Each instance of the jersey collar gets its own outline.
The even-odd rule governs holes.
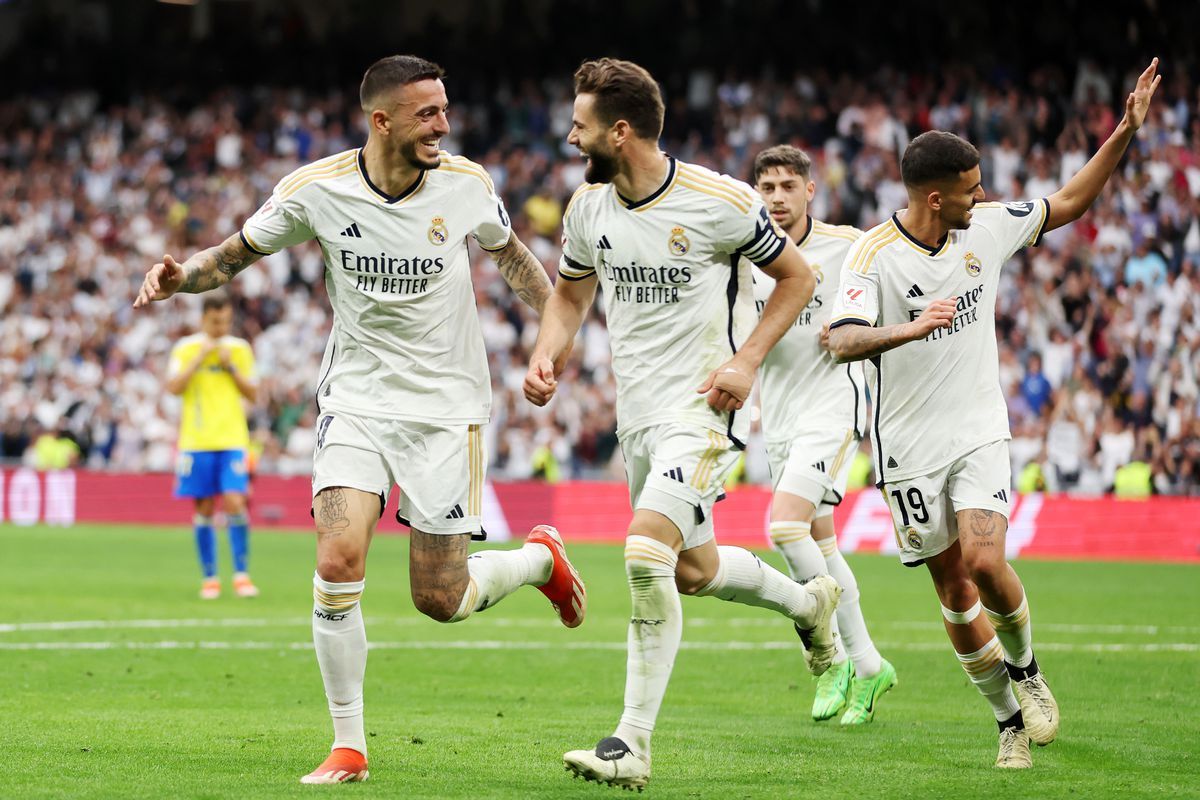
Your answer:
[[[935,257],[943,252],[949,240],[949,233],[945,234],[939,241],[936,247],[931,247],[925,244],[909,233],[900,222],[898,217],[898,213],[893,213],[890,220],[899,232],[914,246],[931,257]]]
[[[807,242],[811,235],[814,227],[814,221],[810,215],[806,215],[806,227],[804,232],[794,243],[798,248],[802,247]]]
[[[395,204],[411,196],[422,187],[428,171],[423,168],[412,184],[397,195],[393,196],[389,195],[375,185],[371,180],[366,169],[363,148],[359,148],[357,159],[358,170],[365,184],[377,198],[388,204]]]
[[[613,191],[620,203],[628,210],[636,210],[646,207],[667,192],[674,182],[676,174],[676,161],[673,156],[667,155],[668,163],[668,172],[662,185],[648,196],[636,202],[623,197],[614,187]]]

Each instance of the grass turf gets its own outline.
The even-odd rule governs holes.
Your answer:
[[[619,546],[572,546],[571,554],[589,586],[589,620],[574,632],[560,627],[541,594],[527,588],[458,626],[439,625],[416,614],[407,595],[406,538],[380,536],[373,545],[364,608],[373,649],[369,659],[366,694],[372,777],[365,785],[305,788],[296,781],[326,755],[331,733],[309,632],[313,543],[307,534],[254,533],[252,569],[262,597],[199,599],[190,531],[92,526],[65,529],[0,525],[0,560],[6,568],[9,613],[0,626],[0,719],[8,766],[0,797],[310,797],[335,792],[354,797],[604,798],[620,790],[571,780],[561,768],[561,754],[608,736],[621,710],[628,601]],[[654,773],[648,791],[662,798],[1001,796],[1006,798],[1197,796],[1200,634],[1200,572],[1186,565],[1020,562],[1017,566],[1029,590],[1039,657],[1060,702],[1064,721],[1058,742],[1034,753],[1035,769],[1013,774],[992,769],[997,735],[989,710],[958,666],[942,633],[937,603],[926,575],[881,557],[851,557],[862,590],[864,611],[881,652],[897,666],[900,685],[881,701],[875,723],[853,731],[809,719],[813,687],[789,624],[767,612],[707,598],[684,598],[685,638],[655,736]]]

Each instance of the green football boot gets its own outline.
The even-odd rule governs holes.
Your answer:
[[[880,671],[872,678],[854,678],[851,683],[848,707],[840,721],[842,725],[861,725],[870,722],[873,718],[877,704],[881,696],[898,684],[895,669],[886,659],[882,659]]]
[[[815,721],[824,721],[832,718],[845,708],[848,693],[854,673],[853,667],[848,657],[843,663],[833,665],[817,679],[817,688],[812,707],[812,716]]]

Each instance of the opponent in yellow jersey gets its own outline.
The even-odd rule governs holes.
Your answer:
[[[194,530],[204,581],[201,592],[203,599],[215,599],[220,592],[216,561],[216,540],[213,522],[216,496],[222,496],[235,572],[234,587],[239,596],[255,596],[257,591],[247,574],[248,524],[246,513],[248,427],[242,401],[256,399],[254,356],[248,341],[229,335],[233,308],[225,295],[212,295],[204,299],[200,332],[178,342],[171,354],[167,390],[182,397],[181,425],[178,446],[176,496],[193,498],[195,505]]]

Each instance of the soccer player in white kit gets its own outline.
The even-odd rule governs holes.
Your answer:
[[[773,225],[757,195],[746,184],[670,157],[658,149],[664,105],[653,77],[636,64],[607,58],[584,63],[575,74],[574,124],[567,140],[587,157],[586,179],[565,213],[563,255],[554,294],[548,301],[524,386],[527,399],[544,406],[556,391],[554,363],[566,353],[599,286],[603,285],[617,387],[617,421],[634,513],[626,535],[625,564],[632,597],[624,712],[614,733],[592,749],[568,752],[563,764],[577,775],[629,788],[643,787],[650,777],[650,738],[682,636],[680,593],[711,596],[774,610],[791,619],[806,641],[809,669],[819,675],[833,659],[832,615],[841,589],[826,575],[802,587],[742,548],[716,546],[711,512],[749,430],[746,415],[739,413],[764,355],[792,323],[812,294],[813,276],[799,252]],[[742,255],[774,277],[778,283],[756,327],[750,273]]]
[[[468,541],[479,532],[486,456],[482,433],[490,412],[490,380],[471,284],[468,236],[491,253],[507,283],[540,314],[552,288],[543,267],[510,230],[509,218],[484,168],[437,149],[449,129],[442,69],[415,56],[391,56],[372,64],[361,83],[360,100],[369,122],[367,145],[309,164],[286,177],[237,235],[178,264],[168,255],[147,274],[135,307],[182,292],[202,292],[222,285],[259,258],[315,238],[326,256],[325,282],[335,318],[317,385],[318,420],[313,479],[313,510],[318,534],[312,634],[335,731],[331,753],[302,783],[337,783],[367,778],[367,750],[363,722],[363,688],[368,645],[360,607],[368,546],[393,484],[403,489],[397,517],[410,526],[410,579],[413,602],[421,612],[441,622],[456,622],[494,604],[522,585],[535,585],[549,598],[564,625],[579,626],[586,612],[585,590],[553,527],[536,526],[520,550],[468,553]]]
[[[1029,607],[1021,581],[1004,556],[1011,487],[1006,406],[999,381],[994,315],[1000,270],[1018,248],[1038,244],[1043,234],[1079,218],[1096,199],[1141,125],[1158,82],[1156,58],[1139,78],[1116,130],[1082,169],[1050,197],[1015,203],[984,203],[977,149],[951,133],[925,132],[909,145],[901,162],[902,175],[910,205],[864,235],[847,254],[829,336],[829,350],[841,361],[869,359],[873,365],[874,453],[877,480],[891,508],[901,560],[908,566],[926,564],[941,602],[947,633],[969,678],[991,704],[1000,729],[997,768],[1031,767],[1030,741],[1048,745],[1057,735],[1060,713],[1032,650]]]
[[[760,152],[754,161],[754,183],[772,218],[796,244],[815,274],[814,295],[791,328],[766,356],[759,370],[762,422],[774,490],[769,523],[769,537],[785,559],[792,577],[803,584],[824,573],[832,575],[843,590],[836,613],[837,650],[830,668],[818,679],[811,714],[818,722],[842,713],[842,725],[862,725],[873,719],[878,699],[896,684],[896,670],[877,651],[862,615],[856,578],[838,549],[832,513],[843,497],[853,457],[867,427],[867,401],[862,363],[836,364],[821,344],[821,332],[829,320],[845,254],[863,232],[853,227],[829,225],[808,215],[808,206],[816,190],[809,155],[794,146],[779,145]],[[759,268],[753,266],[755,305],[762,309],[774,288],[774,281]]]

